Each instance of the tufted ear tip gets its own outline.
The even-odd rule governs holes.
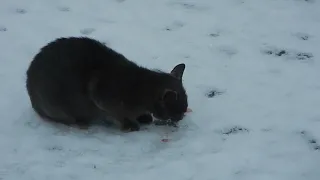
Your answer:
[[[176,65],[171,72],[172,75],[177,78],[181,80],[183,76],[183,74],[185,70],[186,65],[183,63],[179,63],[181,64]]]

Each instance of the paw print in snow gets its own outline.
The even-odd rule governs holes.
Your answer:
[[[88,35],[92,34],[95,30],[94,28],[87,28],[80,30],[80,33],[84,35]]]
[[[68,7],[58,7],[58,10],[62,12],[69,12],[70,10],[70,8]]]
[[[229,56],[232,56],[238,53],[237,49],[233,47],[229,46],[221,46],[217,49],[219,49],[219,51]]]
[[[18,8],[17,10],[16,8],[16,13],[21,14],[26,14],[27,11],[24,9]]]
[[[7,31],[7,28],[3,26],[0,26],[0,32],[4,32]]]
[[[269,55],[281,56],[286,55],[289,53],[285,50],[266,50],[265,53]]]
[[[314,56],[310,53],[297,53],[296,55],[296,59],[300,60],[304,60],[312,58]]]
[[[222,133],[223,134],[227,135],[240,133],[241,132],[249,132],[249,130],[245,128],[237,126],[236,126],[234,127],[233,127],[229,129],[224,130]]]
[[[278,57],[285,57],[289,59],[300,60],[308,60],[313,58],[314,57],[312,53],[303,52],[299,52],[294,50],[278,49],[280,48],[271,47],[270,49],[270,47],[262,51],[264,54],[271,55]]]
[[[50,151],[62,151],[63,149],[63,147],[61,146],[55,146],[57,145],[46,148]]]
[[[171,2],[167,4],[169,5],[167,6],[174,6],[188,10],[192,10],[201,11],[206,10],[209,8],[207,7],[206,6],[193,3],[179,2]]]
[[[300,39],[305,41],[310,39],[310,35],[306,33],[296,33],[295,36]]]
[[[210,33],[209,36],[212,37],[216,37],[221,36],[217,33]]]
[[[308,3],[313,3],[315,1],[313,0],[302,0]]]
[[[206,95],[208,98],[212,98],[218,95],[224,94],[223,93],[223,92],[217,89],[213,89],[209,90],[206,94]]]
[[[191,9],[195,8],[195,5],[194,4],[186,3],[181,3],[180,5],[187,9]]]
[[[318,142],[309,132],[305,131],[301,131],[300,133],[302,137],[306,140],[312,149],[315,150],[319,151],[320,149],[320,144]]]

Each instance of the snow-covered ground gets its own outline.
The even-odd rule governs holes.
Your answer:
[[[320,2],[316,0],[120,0],[0,0],[0,7],[0,180],[126,180],[130,179],[175,180],[320,180]],[[158,68],[169,71],[178,63],[182,62],[186,63],[184,81],[189,97],[189,103],[193,111],[181,123],[179,129],[164,127],[145,126],[142,131],[130,133],[122,133],[116,129],[94,126],[89,131],[72,129],[43,122],[33,113],[25,88],[25,72],[30,62],[41,46],[52,40],[62,36],[88,36],[103,41],[132,60],[147,67]],[[161,142],[163,137],[168,137],[170,142]]]

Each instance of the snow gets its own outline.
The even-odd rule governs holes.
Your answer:
[[[54,180],[121,179],[227,180],[320,180],[320,110],[320,67],[319,63],[320,31],[320,2],[315,0],[167,0],[158,1],[137,0],[54,0],[0,0],[0,84],[0,180]],[[70,128],[41,121],[32,110],[25,88],[25,72],[30,62],[41,46],[60,36],[87,36],[101,40],[133,61],[150,68],[159,68],[168,71],[181,62],[186,63],[184,83],[188,93],[190,107],[193,111],[181,123],[179,129],[165,127],[145,126],[140,132],[122,133],[114,128],[99,126],[91,127],[88,131]],[[169,142],[162,142],[161,138],[169,138]]]

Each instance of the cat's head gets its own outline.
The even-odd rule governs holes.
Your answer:
[[[182,79],[185,68],[185,64],[181,63],[183,64],[180,64],[176,65],[170,73],[170,74],[172,78],[169,83],[168,87],[163,89],[163,90],[160,94],[156,103],[155,104],[153,115],[158,119],[163,120],[170,120],[174,122],[177,122],[183,119],[184,115],[187,110],[188,106],[188,100],[186,92],[183,86]]]

